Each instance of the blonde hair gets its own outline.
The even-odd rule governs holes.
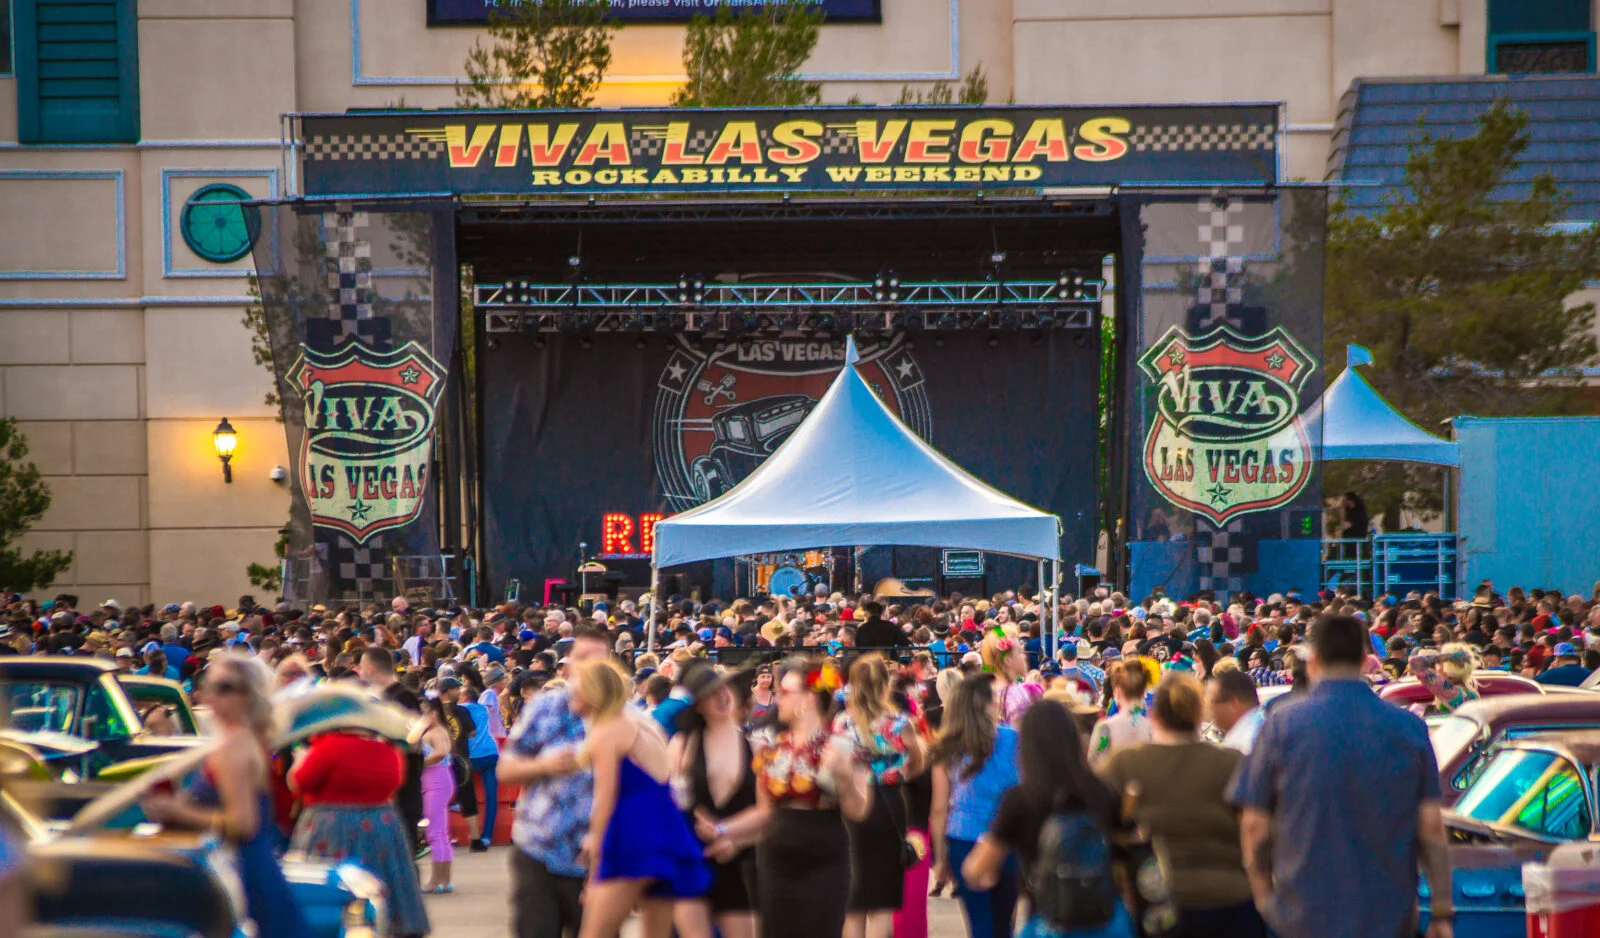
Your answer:
[[[1475,649],[1466,643],[1454,642],[1443,645],[1439,650],[1438,671],[1452,683],[1476,691],[1475,672],[1481,663],[1481,659]]]
[[[1212,665],[1211,670],[1211,676],[1215,677],[1223,672],[1233,670],[1240,670],[1240,665],[1238,659],[1230,656],[1221,658]]]
[[[936,693],[940,704],[947,704],[963,677],[962,672],[956,668],[946,668],[938,672],[934,683]]]
[[[217,671],[231,669],[240,681],[245,704],[244,717],[246,722],[258,738],[265,742],[269,741],[276,733],[275,711],[272,700],[273,672],[258,658],[226,655],[212,661],[206,668],[206,683],[217,680],[221,676]]]
[[[870,654],[857,659],[849,668],[849,690],[846,702],[846,709],[863,738],[871,739],[873,722],[888,712],[892,705],[890,696],[891,688],[886,664],[880,655]]]
[[[595,719],[609,718],[622,712],[628,700],[627,682],[619,669],[608,659],[592,659],[576,664],[573,671],[573,694],[584,702],[592,712]]]
[[[1014,634],[1014,630],[1000,630],[1005,634],[997,634],[992,626],[985,633],[979,649],[985,668],[994,673],[1003,673],[1002,664],[1010,656],[1020,651],[1021,647]],[[1002,651],[1000,647],[1001,642],[1009,642],[1010,646]]]

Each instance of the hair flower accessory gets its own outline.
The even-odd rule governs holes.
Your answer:
[[[829,661],[807,671],[806,678],[806,685],[809,691],[831,693],[838,690],[844,685],[839,670],[836,665]]]

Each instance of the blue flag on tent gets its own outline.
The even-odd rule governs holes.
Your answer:
[[[1372,364],[1374,359],[1369,349],[1359,345],[1349,344],[1347,348],[1347,365],[1351,367]]]

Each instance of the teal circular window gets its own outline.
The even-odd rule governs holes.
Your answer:
[[[180,232],[186,244],[197,255],[214,263],[231,263],[249,254],[259,230],[257,222],[258,209],[242,204],[253,197],[235,185],[218,183],[204,186],[193,193],[184,204],[179,221]]]

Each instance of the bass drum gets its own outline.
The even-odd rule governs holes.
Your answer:
[[[773,571],[768,580],[768,591],[771,595],[787,597],[793,596],[807,589],[809,584],[809,579],[802,570],[795,566],[785,565],[777,568]]]

